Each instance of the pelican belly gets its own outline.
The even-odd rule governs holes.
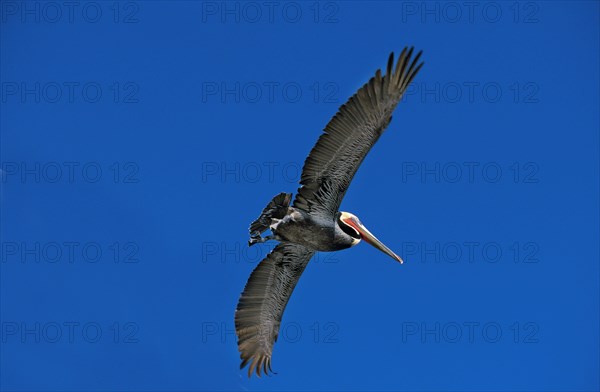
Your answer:
[[[280,240],[302,245],[317,251],[335,251],[345,249],[353,246],[352,242],[340,236],[334,220],[320,221],[315,220],[303,211],[294,208],[290,208],[287,215],[282,219],[271,226],[271,230]]]

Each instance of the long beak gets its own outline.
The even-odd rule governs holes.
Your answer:
[[[356,220],[351,219],[349,223],[356,229],[364,240],[371,245],[376,248],[385,253],[396,260],[402,264],[403,260],[391,250],[380,241],[371,233],[360,223],[355,221]]]

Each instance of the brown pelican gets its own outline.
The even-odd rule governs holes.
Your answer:
[[[410,61],[414,48],[404,48],[394,69],[394,53],[389,56],[386,73],[383,77],[380,70],[344,104],[326,126],[323,133],[305,161],[297,194],[291,206],[292,194],[282,193],[273,198],[256,221],[251,224],[249,245],[273,239],[280,242],[252,272],[239,301],[235,315],[235,325],[241,359],[241,369],[249,364],[248,376],[255,372],[259,376],[270,371],[273,345],[277,339],[282,316],[293,290],[310,259],[316,251],[335,251],[351,247],[364,240],[401,263],[402,259],[393,252],[368,231],[357,217],[351,213],[339,211],[340,205],[354,175],[367,154],[390,123],[392,114],[407,88],[424,63],[417,64],[421,51]],[[271,229],[272,235],[260,237],[267,229]]]

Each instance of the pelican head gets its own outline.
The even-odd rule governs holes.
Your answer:
[[[402,264],[403,260],[380,241],[371,233],[366,228],[360,221],[358,217],[350,213],[341,211],[339,215],[338,222],[340,229],[353,238],[353,245],[358,244],[362,238],[368,243],[396,260]]]

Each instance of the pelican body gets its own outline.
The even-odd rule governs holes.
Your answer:
[[[303,210],[292,207],[288,207],[283,217],[279,218],[266,212],[252,225],[261,219],[270,219],[269,228],[274,235],[262,238],[258,230],[251,231],[250,245],[272,239],[298,244],[314,250],[327,252],[343,250],[356,245],[363,239],[401,263],[403,263],[402,259],[388,248],[369,232],[355,215],[347,212],[337,212],[334,220],[311,215]],[[284,195],[287,201],[291,199],[291,194],[285,194],[275,196],[275,200]]]
[[[337,219],[333,221],[316,219],[301,210],[291,207],[287,215],[280,221],[270,228],[278,240],[292,242],[319,251],[336,251],[348,248],[357,244],[361,239],[352,236],[343,231]]]
[[[291,193],[281,193],[273,198],[250,226],[249,246],[271,240],[280,242],[259,264],[251,274],[239,300],[235,315],[235,325],[241,359],[241,369],[249,364],[248,375],[272,372],[271,360],[273,345],[277,339],[284,310],[301,275],[316,251],[339,251],[356,245],[363,240],[402,264],[403,260],[369,232],[356,215],[338,210],[354,175],[370,150],[390,123],[392,114],[407,88],[424,63],[418,64],[421,52],[410,62],[413,49],[404,48],[394,70],[394,54],[390,55],[384,77],[380,70],[344,104],[329,122],[305,161],[300,181],[300,186],[293,202]],[[261,237],[266,230],[271,230],[271,235]]]

